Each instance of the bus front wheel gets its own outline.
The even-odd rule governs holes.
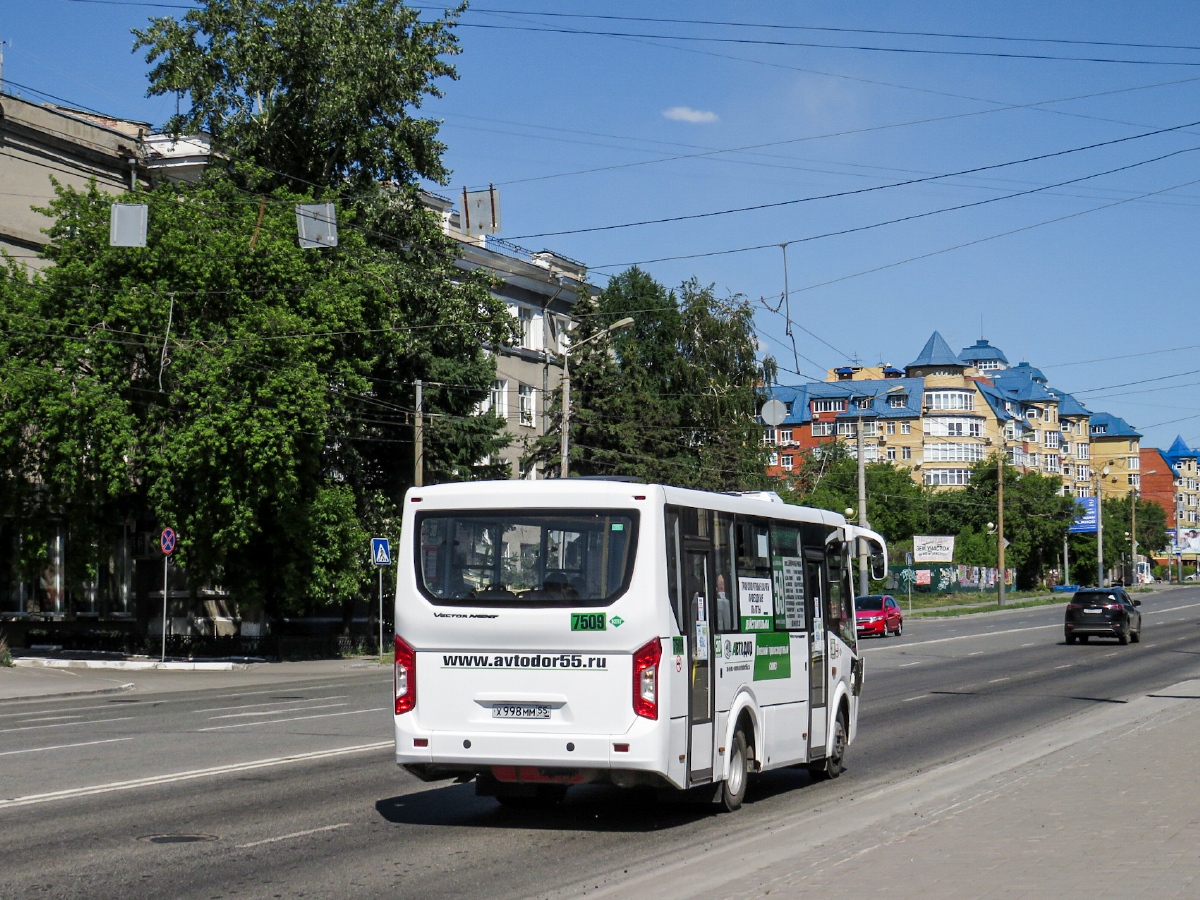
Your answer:
[[[726,811],[733,812],[740,808],[745,796],[750,766],[750,759],[747,740],[743,731],[740,727],[735,733],[732,743],[729,762],[729,771],[721,790],[721,805]]]

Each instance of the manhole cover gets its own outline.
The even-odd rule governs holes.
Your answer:
[[[157,835],[140,836],[136,840],[154,844],[174,844],[217,841],[219,837],[209,834],[161,834]]]

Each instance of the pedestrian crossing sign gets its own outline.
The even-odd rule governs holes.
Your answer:
[[[371,545],[372,561],[375,566],[390,566],[392,562],[389,539],[385,538],[372,538]]]

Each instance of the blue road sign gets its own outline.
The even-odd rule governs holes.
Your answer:
[[[175,531],[170,526],[163,529],[160,539],[160,545],[163,553],[168,556],[172,554],[176,546],[177,538]]]
[[[372,538],[371,543],[372,563],[377,566],[390,566],[392,562],[390,551],[390,543],[388,538]]]

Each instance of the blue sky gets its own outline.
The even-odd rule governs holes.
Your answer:
[[[491,0],[478,3],[462,18],[459,76],[424,112],[441,119],[453,181],[439,191],[449,195],[495,183],[502,193],[503,237],[533,250],[550,248],[590,265],[594,283],[639,261],[668,287],[693,277],[755,301],[762,348],[777,358],[784,383],[806,380],[853,359],[904,366],[936,328],[956,351],[985,336],[1014,362],[1028,360],[1091,408],[1120,415],[1145,434],[1144,445],[1167,447],[1176,434],[1200,446],[1200,227],[1200,30],[1200,3],[1178,2],[859,3]],[[154,15],[182,15],[185,0],[141,4],[95,0],[0,0],[6,89],[36,99],[30,88],[81,106],[160,125],[174,109],[174,98],[145,98],[147,65],[131,49],[130,31]],[[795,354],[779,313],[786,241]]]

